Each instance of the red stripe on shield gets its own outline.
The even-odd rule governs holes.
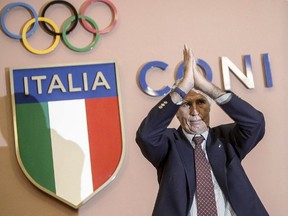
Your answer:
[[[86,101],[86,108],[88,129],[90,148],[91,165],[92,167],[93,185],[94,191],[104,184],[114,173],[119,164],[122,152],[122,142],[120,117],[119,106],[117,96],[112,98],[88,99]]]

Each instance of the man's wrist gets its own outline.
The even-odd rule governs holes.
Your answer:
[[[176,86],[173,90],[176,94],[177,93],[183,100],[186,96],[186,94],[183,90]]]
[[[232,93],[230,92],[226,92],[226,93],[215,99],[215,102],[218,104],[224,104],[228,102],[229,102],[232,97]]]

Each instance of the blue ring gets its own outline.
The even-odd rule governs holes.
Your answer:
[[[18,39],[22,39],[22,35],[19,35],[11,33],[7,28],[5,23],[4,20],[5,17],[8,12],[15,7],[19,6],[23,7],[32,12],[33,15],[35,19],[35,22],[32,28],[27,33],[27,37],[31,36],[36,30],[38,26],[38,15],[36,11],[35,11],[33,7],[32,7],[26,3],[22,2],[14,2],[16,3],[12,3],[6,6],[1,15],[1,25],[4,32],[6,34],[10,37],[13,38]]]

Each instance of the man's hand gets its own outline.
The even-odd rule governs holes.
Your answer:
[[[184,46],[183,52],[184,66],[184,73],[183,78],[178,85],[178,87],[182,89],[184,92],[188,93],[194,86],[194,72],[197,66],[196,65],[196,58],[195,60],[193,53],[192,55],[192,50],[185,45]]]
[[[202,73],[197,66],[196,62],[196,58],[194,56],[191,49],[184,45],[183,53],[184,63],[184,74],[183,79],[179,82],[178,87],[184,91],[186,93],[187,93],[193,88],[200,90],[209,96],[213,99],[214,99],[224,94],[225,92],[218,87],[208,81]]]
[[[193,74],[196,67],[196,61],[193,54],[192,55],[192,50],[185,45],[184,46],[183,52],[184,66],[184,75],[183,79],[190,83],[191,86],[194,87],[194,74]]]

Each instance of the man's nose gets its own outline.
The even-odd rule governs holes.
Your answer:
[[[196,106],[194,105],[193,104],[190,108],[190,115],[195,116],[195,115],[199,115],[199,113]]]

